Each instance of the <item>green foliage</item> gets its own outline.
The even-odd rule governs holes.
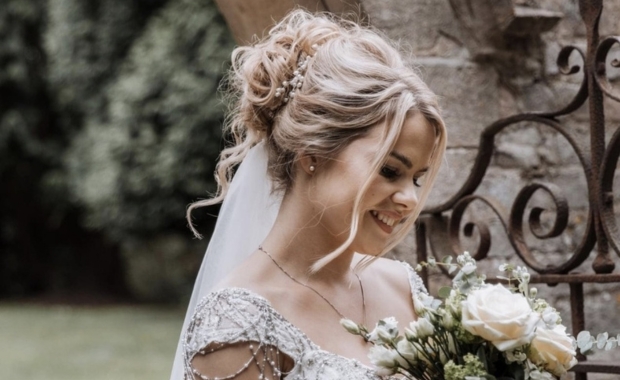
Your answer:
[[[34,0],[4,0],[0,8],[0,203],[0,294],[23,294],[52,289],[84,288],[76,278],[84,278],[86,282],[97,282],[92,269],[109,278],[103,264],[119,269],[119,247],[132,246],[153,236],[172,236],[180,231],[190,237],[184,218],[186,205],[215,189],[213,177],[214,162],[220,149],[220,132],[224,108],[216,96],[216,90],[225,70],[233,44],[223,20],[212,1],[122,0],[61,0],[45,2]]]
[[[118,239],[135,234],[151,234],[167,228],[185,228],[184,211],[191,199],[207,196],[207,190],[214,190],[213,174],[215,158],[220,149],[220,132],[224,109],[215,95],[233,44],[222,20],[212,2],[173,1],[149,22],[139,38],[134,41],[113,79],[102,90],[102,111],[85,115],[84,128],[77,134],[65,156],[71,193],[79,203],[85,206],[88,226],[102,229]]]
[[[451,360],[447,362],[444,369],[445,371],[445,380],[462,380],[466,378],[466,376],[477,377],[482,377],[487,374],[483,364],[477,357],[472,354],[467,354],[463,357],[464,363],[462,364],[457,364]]]

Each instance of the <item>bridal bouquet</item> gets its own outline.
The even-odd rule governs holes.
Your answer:
[[[441,288],[439,292],[442,301],[425,294],[415,294],[414,307],[419,319],[410,323],[403,336],[399,334],[397,322],[393,317],[380,320],[374,330],[370,331],[350,320],[344,319],[340,322],[351,333],[362,336],[373,344],[368,355],[380,376],[400,374],[409,379],[430,380],[556,380],[578,362],[575,357],[577,346],[584,353],[594,347],[610,349],[617,346],[620,336],[609,338],[607,334],[600,334],[596,339],[587,332],[582,332],[576,340],[567,333],[558,312],[544,300],[537,298],[537,290],[529,286],[530,275],[525,268],[503,264],[499,269],[506,275],[501,277],[508,282],[508,286],[487,284],[484,276],[478,274],[475,261],[467,252],[457,257],[455,264],[449,256],[440,263],[431,260],[416,267],[443,265],[451,272],[458,271],[454,278],[452,287]]]

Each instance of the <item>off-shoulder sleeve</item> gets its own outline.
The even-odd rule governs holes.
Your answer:
[[[285,320],[271,307],[267,300],[245,289],[235,288],[227,288],[210,294],[199,303],[184,336],[184,353],[185,379],[219,379],[248,378],[247,373],[259,374],[256,378],[283,378],[283,358],[296,362],[309,344],[304,335]],[[210,354],[214,360],[203,360],[201,369],[195,368],[192,363],[195,357],[207,358]]]

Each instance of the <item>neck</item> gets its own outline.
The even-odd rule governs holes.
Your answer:
[[[347,236],[335,237],[326,230],[319,221],[320,213],[315,210],[307,204],[294,200],[294,196],[285,196],[273,228],[264,241],[263,248],[281,265],[286,268],[289,273],[302,281],[310,279],[314,282],[337,283],[351,280],[351,267],[356,253],[348,249],[318,271],[314,273],[310,272],[313,264],[339,247]]]

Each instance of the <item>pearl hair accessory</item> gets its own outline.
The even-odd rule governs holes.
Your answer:
[[[296,90],[300,89],[302,86],[304,78],[303,74],[306,72],[307,66],[310,60],[310,58],[314,57],[314,54],[308,54],[304,56],[300,56],[298,63],[297,68],[293,73],[293,78],[289,81],[284,81],[281,86],[276,89],[275,96],[279,98],[284,95],[283,101],[286,103],[295,96]],[[310,47],[315,51],[315,55],[318,48],[318,44],[314,44]]]

